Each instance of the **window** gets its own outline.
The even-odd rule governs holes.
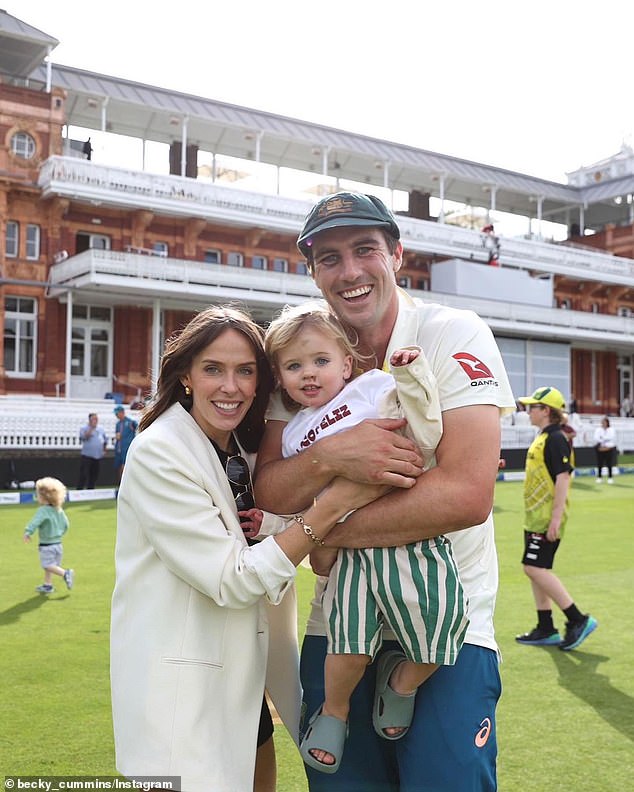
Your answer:
[[[19,249],[19,224],[15,221],[8,221],[6,225],[5,256],[10,257],[17,257]]]
[[[33,376],[35,372],[37,303],[35,299],[18,297],[5,297],[4,339],[4,365],[7,376]]]
[[[411,276],[401,276],[397,277],[397,285],[402,288],[408,289],[411,288]]]
[[[204,262],[212,264],[221,264],[221,252],[218,250],[206,250],[204,254]]]
[[[15,156],[25,159],[32,159],[36,150],[36,145],[34,139],[28,134],[24,132],[18,132],[11,137],[11,150]]]
[[[623,317],[631,317],[632,315],[632,311],[629,307],[625,306],[619,306],[617,309],[617,315]]]
[[[76,236],[76,253],[78,254],[88,249],[105,250],[111,250],[111,242],[110,237],[105,235],[86,232],[78,232]]]
[[[33,224],[27,224],[26,229],[26,258],[30,260],[37,260],[40,256],[40,226]]]
[[[252,256],[252,268],[259,270],[266,270],[268,262],[266,257],[262,256]]]
[[[237,252],[229,252],[227,258],[227,265],[235,267],[242,267],[244,262],[244,258],[242,254]]]
[[[163,257],[167,257],[169,249],[168,243],[163,241],[153,242],[152,250],[154,254]]]
[[[288,262],[286,259],[278,258],[274,258],[273,263],[273,271],[277,272],[286,273],[288,270]]]
[[[420,290],[428,291],[429,289],[429,280],[427,279],[419,279],[417,282],[417,289]]]
[[[570,309],[571,307],[571,303],[570,299],[567,298],[559,300],[559,308],[564,309]]]
[[[302,275],[307,275],[308,273],[308,267],[306,262],[304,261],[298,263],[296,269],[296,273]]]
[[[597,302],[592,302],[590,308],[591,312],[596,314],[600,312],[599,305]]]

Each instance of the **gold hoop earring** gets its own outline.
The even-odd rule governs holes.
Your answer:
[[[190,397],[192,394],[191,388],[187,385],[185,385],[184,388],[185,395],[186,397]]]

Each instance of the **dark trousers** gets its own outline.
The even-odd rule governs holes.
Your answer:
[[[96,484],[101,460],[82,455],[80,459],[80,468],[77,489],[94,489]]]
[[[614,447],[604,451],[599,451],[598,448],[596,452],[597,458],[597,477],[601,478],[602,467],[607,467],[608,471],[608,477],[612,479],[612,469],[616,462],[616,455]]]

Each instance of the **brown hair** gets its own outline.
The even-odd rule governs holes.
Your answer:
[[[336,342],[344,353],[351,356],[353,360],[353,367],[360,367],[361,357],[348,336],[345,329],[326,302],[316,300],[305,302],[298,306],[286,305],[270,324],[265,335],[265,350],[276,376],[280,381],[279,362],[279,354],[296,338],[296,334],[308,326],[322,333]],[[289,397],[285,390],[281,389],[282,400],[287,408],[292,409],[298,407],[297,403]]]
[[[242,333],[250,343],[255,353],[257,372],[257,385],[255,399],[245,417],[236,430],[239,441],[247,452],[256,452],[264,430],[264,417],[270,394],[273,388],[273,377],[270,365],[264,351],[263,331],[246,312],[232,306],[211,306],[196,315],[184,328],[167,340],[161,362],[156,393],[151,403],[144,411],[139,424],[139,431],[146,429],[163,413],[177,401],[188,411],[192,408],[192,396],[186,396],[180,379],[189,372],[194,358],[225,331],[232,329]]]

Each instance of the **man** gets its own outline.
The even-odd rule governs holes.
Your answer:
[[[519,399],[528,406],[531,423],[540,430],[527,452],[524,492],[525,508],[524,534],[525,548],[523,560],[524,571],[530,580],[537,611],[538,624],[531,632],[515,637],[519,643],[530,645],[558,645],[560,649],[567,651],[577,648],[599,624],[592,616],[580,613],[564,586],[552,571],[554,558],[562,538],[568,514],[568,495],[572,471],[570,443],[561,428],[565,401],[560,391],[552,387],[540,387],[530,396]],[[565,637],[563,641],[553,623],[552,608],[553,600],[567,617]]]
[[[501,690],[492,618],[497,588],[497,564],[491,514],[500,447],[500,413],[513,411],[515,404],[499,351],[488,327],[473,313],[413,300],[395,284],[404,252],[395,218],[378,198],[355,193],[340,193],[320,200],[307,217],[297,243],[322,294],[353,336],[368,368],[382,367],[395,348],[420,345],[438,381],[443,427],[434,467],[420,476],[420,457],[411,443],[391,430],[403,425],[404,421],[366,421],[356,427],[317,442],[297,456],[281,461],[281,434],[288,417],[274,401],[258,460],[257,503],[265,509],[282,512],[302,510],[338,474],[355,480],[389,484],[397,488],[351,516],[328,536],[328,546],[362,547],[397,546],[448,533],[469,603],[470,626],[455,666],[443,666],[418,690],[413,724],[402,739],[390,742],[377,736],[371,728],[376,663],[372,664],[352,697],[348,737],[340,769],[332,776],[307,768],[311,792],[319,790],[402,792],[406,790],[487,791],[496,789],[495,707]],[[306,720],[323,701],[323,664],[326,648],[316,600],[302,649],[302,675]],[[405,477],[418,476],[414,487],[406,488]],[[382,649],[397,648],[395,642],[386,641]]]
[[[77,489],[94,489],[97,481],[101,460],[104,456],[107,446],[107,437],[104,429],[98,425],[98,414],[89,412],[88,423],[81,428],[79,435],[82,442],[79,477]]]
[[[137,422],[125,415],[125,408],[121,405],[117,405],[114,409],[114,413],[117,419],[115,430],[114,464],[118,483],[120,483],[128,450],[131,443],[135,436],[138,426]]]

